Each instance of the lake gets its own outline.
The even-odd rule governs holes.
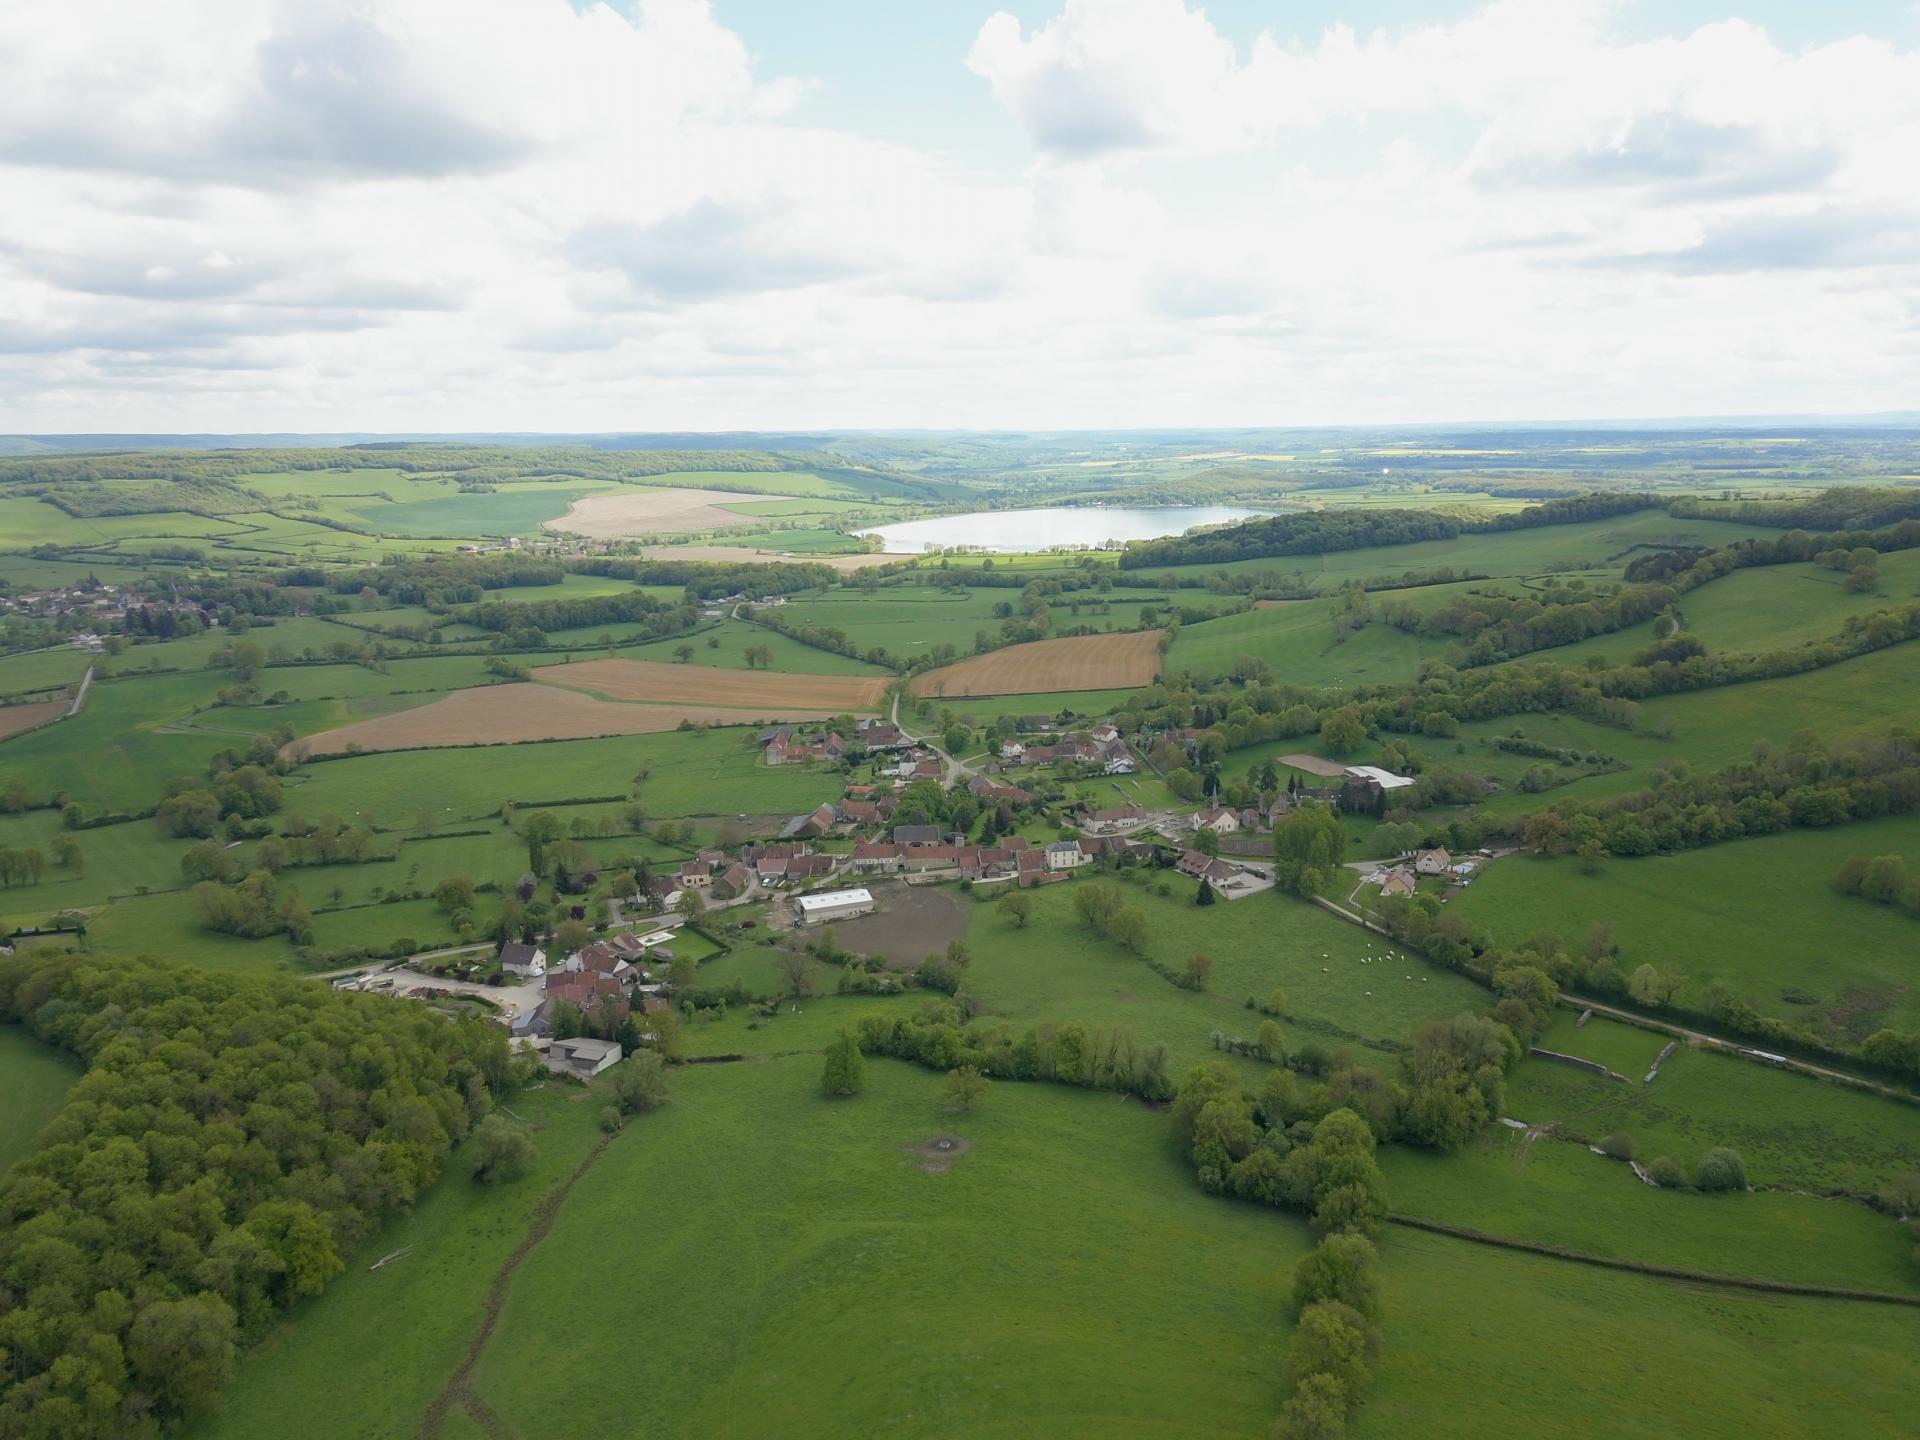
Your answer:
[[[1096,547],[1113,543],[1175,536],[1198,526],[1224,524],[1257,517],[1267,513],[1228,506],[1126,507],[1081,506],[981,512],[886,525],[856,532],[880,537],[888,553],[919,553],[957,547],[1004,552],[1036,552],[1061,548]]]

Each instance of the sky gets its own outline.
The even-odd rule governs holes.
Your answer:
[[[0,17],[0,432],[541,431],[1329,425],[1912,411],[1920,392],[1920,4],[1899,0],[1492,0],[1488,3],[1183,0],[618,0],[6,0]]]

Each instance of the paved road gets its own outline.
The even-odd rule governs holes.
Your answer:
[[[891,721],[899,729],[904,737],[931,750],[943,763],[942,788],[949,789],[978,773],[973,768],[956,759],[929,738],[915,735],[907,731],[900,718],[899,695],[896,691],[891,710]]]
[[[64,718],[70,718],[78,714],[87,696],[95,674],[95,667],[90,664],[85,673],[79,688]]]

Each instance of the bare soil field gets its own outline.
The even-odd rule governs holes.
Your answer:
[[[641,554],[648,559],[699,561],[736,564],[785,562],[819,564],[840,572],[850,572],[900,562],[907,558],[897,554],[865,553],[846,555],[826,555],[758,549],[741,546],[713,545],[657,545],[641,547]]]
[[[883,957],[894,968],[913,969],[929,955],[944,953],[949,940],[964,937],[971,905],[944,888],[869,882],[867,887],[879,907],[875,913],[834,924],[835,942],[844,950]]]
[[[574,501],[566,516],[544,522],[545,529],[603,539],[629,538],[647,535],[701,531],[758,524],[754,517],[718,507],[765,497],[721,491],[659,487],[632,487],[621,492],[589,496]]]
[[[959,697],[1133,688],[1151,684],[1160,671],[1158,644],[1161,631],[1157,630],[1052,639],[1007,647],[922,674],[910,684],[915,696]]]
[[[333,729],[291,742],[282,752],[294,759],[342,753],[354,746],[365,751],[501,744],[661,732],[676,729],[683,720],[714,725],[740,725],[825,719],[833,712],[776,706],[730,709],[709,704],[634,704],[602,700],[578,691],[530,683],[480,687],[457,691],[428,704]]]
[[[1331,778],[1343,775],[1346,767],[1340,762],[1304,753],[1295,753],[1279,757],[1279,763],[1317,776]]]
[[[64,714],[70,704],[66,699],[0,707],[0,741],[34,729]]]
[[[885,676],[838,676],[686,666],[663,662],[613,658],[539,667],[531,673],[541,683],[583,690],[617,701],[737,707],[795,707],[832,712],[869,710],[879,706],[888,682]]]

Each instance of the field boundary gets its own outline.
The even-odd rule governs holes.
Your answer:
[[[1651,1277],[1766,1293],[1920,1307],[1920,1295],[1822,1286],[1669,1267],[1497,1235],[1396,1213],[1387,1217],[1390,1223],[1487,1246]]]

